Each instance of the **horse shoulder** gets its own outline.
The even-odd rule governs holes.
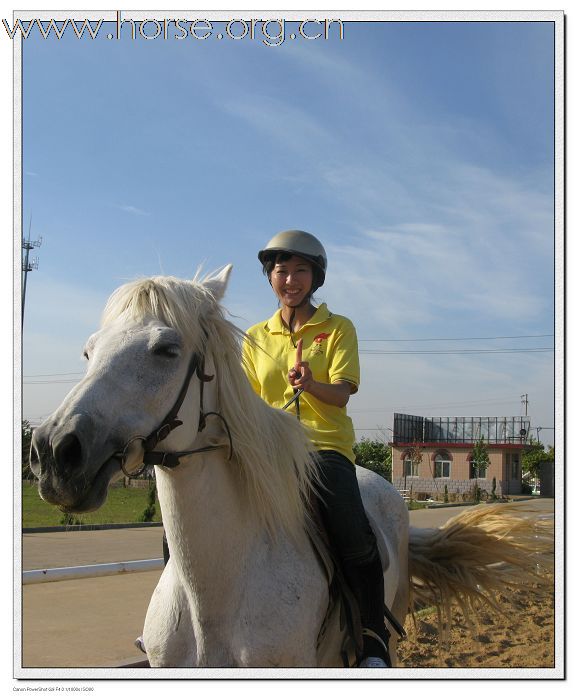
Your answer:
[[[306,536],[299,543],[281,533],[275,540],[265,535],[252,548],[245,579],[245,587],[240,608],[236,611],[232,634],[234,649],[243,651],[236,662],[241,666],[314,666],[316,662],[316,635],[322,623],[328,604],[328,588],[323,571]]]

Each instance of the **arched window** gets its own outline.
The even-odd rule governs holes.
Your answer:
[[[418,477],[418,463],[413,462],[411,451],[408,450],[402,454],[403,474],[404,477]]]
[[[452,458],[450,454],[446,451],[440,451],[436,453],[434,460],[434,474],[435,478],[450,478],[451,470]]]

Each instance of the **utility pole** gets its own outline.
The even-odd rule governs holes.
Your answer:
[[[22,248],[25,252],[24,257],[24,261],[22,264],[22,328],[24,328],[24,304],[26,301],[26,282],[28,277],[28,273],[38,269],[38,259],[30,260],[30,251],[35,248],[39,248],[42,244],[42,236],[36,241],[30,241],[30,232],[32,228],[32,216],[30,216],[30,223],[28,226],[28,240],[22,239]]]
[[[527,418],[528,412],[528,402],[529,404],[528,398],[528,394],[525,394],[521,395],[522,404],[524,404],[525,408],[525,415]]]
[[[31,224],[32,218],[30,217],[29,229],[27,241],[23,239],[22,247],[25,252],[24,260],[22,268],[23,277],[22,278],[22,328],[24,323],[24,312],[26,291],[27,279],[27,274],[33,270],[38,268],[38,259],[30,260],[29,258],[30,250],[41,246],[42,242],[42,236],[36,241],[30,241],[31,229]]]

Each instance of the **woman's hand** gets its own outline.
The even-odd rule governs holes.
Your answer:
[[[316,381],[314,378],[308,362],[302,360],[302,350],[303,342],[301,338],[297,343],[295,364],[288,374],[288,381],[295,391],[302,390],[309,393],[322,402],[332,405],[343,407],[347,405],[351,390],[351,385],[345,381],[339,381],[332,384],[328,384]]]
[[[296,355],[296,359],[294,367],[288,372],[288,383],[296,390],[310,391],[315,382],[313,375],[308,362],[302,360],[302,352],[303,340],[301,339],[297,342]]]

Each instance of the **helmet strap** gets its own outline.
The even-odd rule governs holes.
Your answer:
[[[293,330],[293,326],[296,314],[296,311],[297,307],[292,307],[291,309],[291,313],[289,319],[288,325],[289,327],[289,331],[292,338]]]

